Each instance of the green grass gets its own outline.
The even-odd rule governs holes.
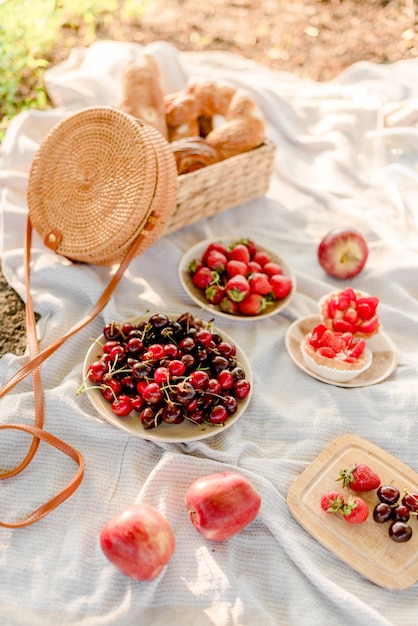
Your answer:
[[[31,108],[44,109],[50,106],[43,79],[45,71],[54,60],[67,58],[70,48],[76,45],[89,45],[98,38],[97,32],[100,26],[105,27],[116,18],[118,22],[138,21],[148,0],[0,0],[0,142],[11,119],[20,112]]]

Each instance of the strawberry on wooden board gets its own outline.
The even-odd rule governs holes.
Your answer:
[[[362,523],[368,518],[369,512],[369,508],[366,502],[361,497],[350,495],[348,499],[345,499],[344,495],[334,490],[328,490],[322,494],[320,501],[321,509],[327,513],[336,515],[343,518],[347,523],[354,524],[358,524]]]
[[[359,524],[365,522],[369,514],[369,509],[367,503],[361,498],[357,496],[351,496],[344,504],[341,510],[345,521],[351,524]]]
[[[321,508],[327,513],[338,513],[342,508],[344,504],[343,496],[338,492],[334,490],[329,490],[322,495],[320,500]]]
[[[338,480],[342,481],[343,486],[352,490],[362,492],[377,489],[380,485],[381,481],[379,476],[365,463],[354,463],[354,464],[341,470],[337,479]]]

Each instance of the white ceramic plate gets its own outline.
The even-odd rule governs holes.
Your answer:
[[[371,366],[365,371],[350,381],[345,383],[341,382],[330,381],[318,375],[307,368],[300,348],[300,344],[304,336],[313,330],[316,325],[320,323],[321,319],[319,315],[314,315],[297,320],[288,328],[285,339],[286,347],[292,359],[299,368],[314,378],[328,384],[343,387],[359,387],[371,385],[381,382],[389,376],[395,369],[397,362],[396,349],[394,343],[386,334],[381,331],[370,339],[367,340],[367,345],[371,350],[373,354],[373,358]]]
[[[237,359],[244,370],[251,387],[249,395],[244,399],[239,401],[238,410],[226,420],[223,426],[205,424],[201,427],[186,420],[179,424],[169,425],[163,423],[153,429],[145,429],[141,423],[138,413],[132,412],[128,417],[119,417],[114,414],[109,404],[103,397],[99,389],[94,388],[94,384],[87,379],[88,366],[102,355],[100,346],[105,342],[104,336],[100,335],[92,344],[85,357],[83,367],[83,379],[85,383],[86,392],[93,406],[104,420],[116,427],[135,436],[148,440],[177,443],[194,441],[204,439],[220,433],[231,427],[242,415],[246,409],[251,399],[253,382],[252,372],[248,361],[244,353],[232,338],[224,332],[214,327],[222,336],[226,340],[235,344]],[[149,318],[153,314],[149,311],[146,315],[136,318],[134,322]],[[164,313],[170,317],[177,318],[179,314]]]
[[[190,249],[184,255],[179,266],[179,277],[184,289],[193,301],[200,307],[208,310],[221,317],[229,319],[233,318],[242,321],[254,321],[274,315],[287,306],[293,297],[296,290],[296,279],[293,271],[286,261],[273,251],[257,243],[257,249],[269,254],[272,261],[279,263],[283,270],[283,274],[292,280],[292,288],[289,294],[281,300],[276,301],[267,307],[266,311],[256,316],[247,316],[240,314],[231,314],[221,311],[218,306],[207,302],[202,291],[194,285],[188,270],[191,262],[196,259],[200,260],[209,244],[215,241],[219,241],[226,245],[230,245],[239,240],[239,236],[235,238],[215,239],[214,238],[201,241]]]

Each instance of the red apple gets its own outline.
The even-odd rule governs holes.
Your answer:
[[[185,495],[185,502],[191,522],[202,536],[211,541],[223,541],[242,531],[258,514],[261,504],[261,498],[249,480],[239,473],[231,472],[221,472],[201,477],[191,484]]]
[[[174,535],[167,521],[159,511],[150,505],[142,503],[132,505],[105,523],[100,534],[100,544],[103,552],[107,559],[125,575],[137,580],[150,580],[158,576],[173,555],[175,547]]]
[[[359,231],[353,228],[336,228],[328,232],[319,244],[318,251],[318,259],[320,264],[327,274],[335,278],[342,279],[352,278],[360,273],[364,267],[368,257],[368,246],[365,238]]]

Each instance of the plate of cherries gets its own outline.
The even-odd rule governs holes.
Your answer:
[[[141,438],[166,442],[186,442],[210,437],[230,427],[241,417],[250,402],[253,381],[250,365],[244,353],[229,335],[215,327],[212,320],[207,321],[188,312],[173,314],[149,312],[131,321],[106,323],[100,336],[93,341],[86,355],[83,366],[83,382],[78,393],[86,392],[91,402],[102,418],[114,426]]]

